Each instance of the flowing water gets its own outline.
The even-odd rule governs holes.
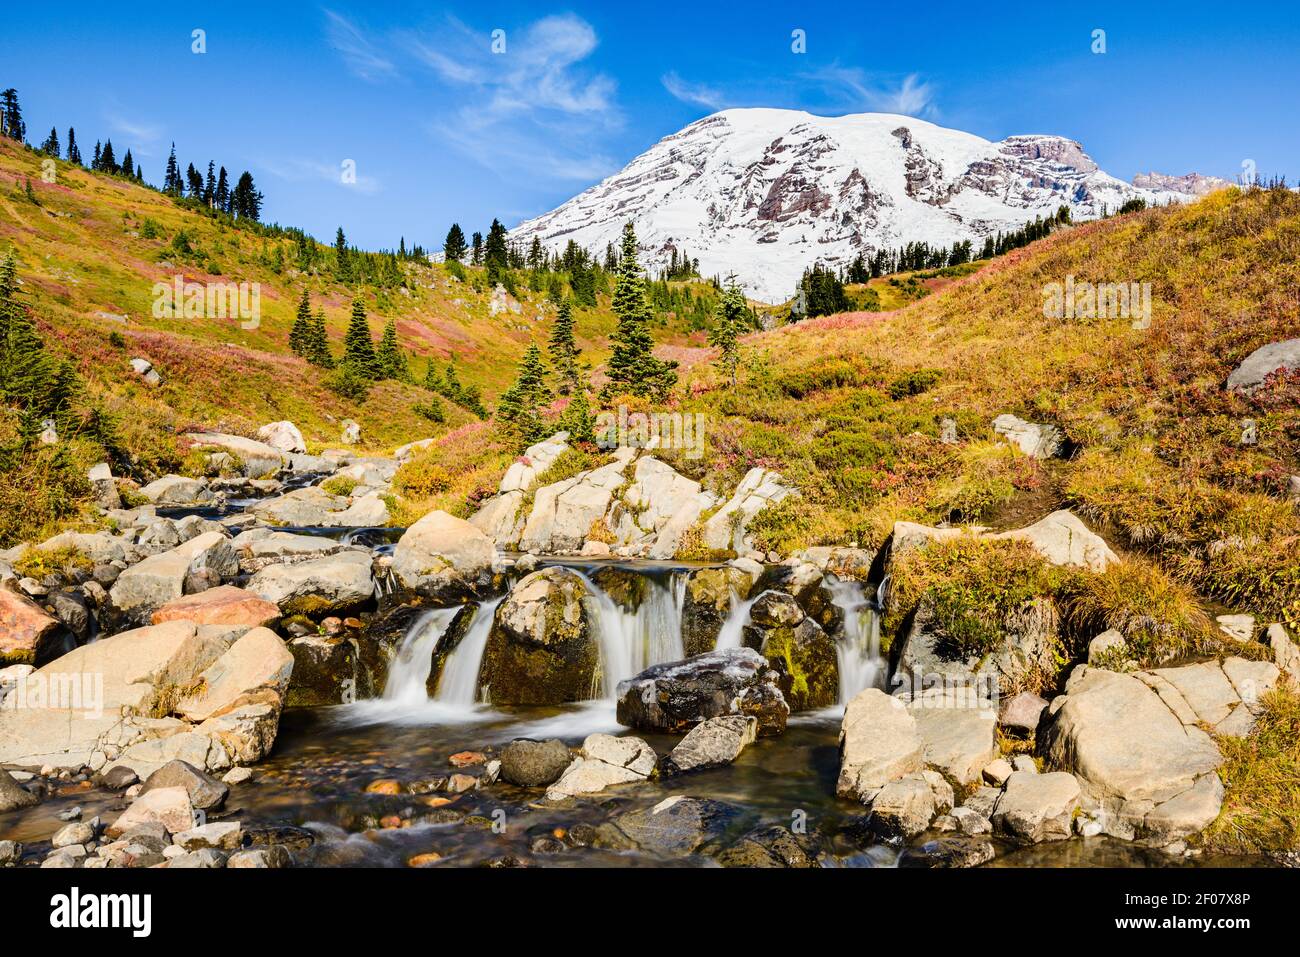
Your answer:
[[[461,642],[446,660],[439,682],[436,700],[449,706],[467,708],[475,705],[479,671],[497,608],[504,599],[499,597],[481,604]],[[428,669],[427,664],[425,671],[427,677]]]
[[[760,596],[758,592],[746,599],[742,599],[734,588],[731,593],[731,605],[729,615],[725,620],[716,641],[715,648],[719,650],[741,648],[743,643],[743,630],[750,620],[750,610]]]
[[[829,574],[825,580],[834,605],[841,611],[843,618],[843,632],[836,642],[839,677],[839,705],[845,705],[860,692],[871,687],[885,689],[887,677],[887,663],[880,654],[880,618],[877,597],[864,583],[853,581],[842,581]]]

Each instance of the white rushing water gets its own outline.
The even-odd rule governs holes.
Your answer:
[[[847,704],[853,697],[866,688],[875,687],[883,688],[887,675],[887,664],[880,654],[880,621],[876,603],[863,584],[855,581],[842,581],[828,574],[824,580],[831,594],[833,603],[843,613],[843,634],[836,642],[839,673],[839,705]]]
[[[750,610],[760,596],[761,591],[746,599],[741,599],[736,591],[732,588],[730,611],[719,632],[715,645],[716,650],[741,648],[743,641],[743,629],[750,621]]]
[[[467,707],[476,704],[478,675],[494,619],[496,610],[505,596],[486,601],[481,604],[461,641],[445,662],[439,682],[436,698],[439,703]]]
[[[458,607],[429,610],[418,616],[406,633],[391,664],[383,696],[385,701],[409,704],[423,704],[427,699],[426,684],[431,668],[433,652],[446,629],[459,611]]]
[[[591,593],[590,610],[594,611],[594,626],[600,653],[603,678],[602,695],[609,700],[613,698],[618,683],[637,674],[653,664],[679,660],[685,657],[681,632],[682,614],[685,592],[685,574],[673,573],[668,586],[653,576],[647,579],[647,594],[636,611],[628,611],[616,602],[585,574],[578,571]]]

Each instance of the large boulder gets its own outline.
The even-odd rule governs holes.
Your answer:
[[[1227,380],[1227,387],[1232,390],[1238,390],[1248,394],[1255,392],[1271,374],[1280,371],[1290,372],[1300,367],[1300,339],[1292,339],[1267,344],[1255,350],[1230,374]]]
[[[885,786],[923,768],[924,743],[914,718],[902,701],[876,689],[866,689],[853,698],[846,707],[839,736],[841,763],[836,789],[839,796],[870,803]]]
[[[807,616],[795,598],[782,592],[766,591],[750,608],[750,623],[744,629],[744,644],[760,652],[779,675],[779,685],[792,712],[829,707],[838,700],[839,670],[835,643],[813,619]]]
[[[181,760],[177,760],[168,763],[152,773],[144,780],[141,789],[141,794],[163,788],[181,787],[185,790],[193,808],[206,811],[218,808],[225,802],[229,792],[227,785],[206,774],[203,770]]]
[[[514,490],[501,493],[487,500],[477,512],[469,518],[469,522],[500,547],[506,549],[516,549],[523,531],[526,517],[523,508],[526,494],[522,491]]]
[[[39,804],[39,798],[35,795],[21,787],[5,769],[0,768],[0,813],[3,813]]]
[[[702,491],[700,483],[683,476],[670,466],[651,455],[642,455],[637,459],[632,475],[632,481],[610,514],[608,523],[620,542],[627,543],[655,537],[649,558],[671,559],[679,547],[682,535],[697,521],[702,511],[717,502],[712,495]],[[669,535],[662,534],[671,522],[673,527]]]
[[[0,667],[18,664],[35,665],[55,656],[57,649],[62,646],[60,622],[27,597],[0,585]]]
[[[1002,637],[997,646],[984,655],[965,655],[948,640],[939,627],[933,607],[924,599],[916,609],[907,633],[891,650],[895,682],[917,689],[937,683],[947,688],[973,688],[985,696],[1013,696],[1023,690],[1040,686],[1057,673],[1060,620],[1052,599],[1044,597],[1027,602],[1006,615],[1001,628]]]
[[[978,783],[982,769],[999,755],[995,733],[997,725],[997,707],[994,702],[958,689],[929,689],[913,699],[908,706],[924,745],[924,762],[959,785],[967,786]]]
[[[357,640],[341,636],[310,635],[292,639],[288,644],[288,649],[294,660],[290,684],[287,694],[287,704],[291,707],[312,707],[350,703],[378,689],[358,687],[362,673],[359,666]]]
[[[706,548],[719,553],[731,552],[742,555],[754,550],[748,531],[749,524],[760,511],[797,493],[786,485],[779,474],[761,467],[754,467],[745,475],[732,497],[705,522],[703,528],[703,543]]]
[[[95,564],[106,564],[125,561],[126,555],[125,540],[106,533],[90,533],[64,532],[49,539],[36,546],[36,550],[40,552],[72,551]]]
[[[159,607],[152,615],[152,624],[159,624],[175,620],[191,621],[198,625],[218,625],[233,629],[242,628],[249,629],[272,624],[280,618],[280,612],[277,605],[253,593],[232,585],[223,585],[196,594],[174,599]]]
[[[393,555],[392,572],[401,586],[419,595],[441,601],[461,600],[479,595],[490,589],[496,550],[491,540],[472,524],[441,511],[433,511],[408,528],[397,544]]]
[[[612,462],[562,481],[538,488],[535,493],[533,507],[526,521],[520,542],[521,550],[543,553],[579,550],[590,536],[593,526],[603,521],[615,495],[626,483],[625,473],[630,459],[627,455],[620,455]]]
[[[303,453],[307,451],[306,444],[301,432],[291,421],[278,421],[262,426],[258,431],[258,439],[275,450],[286,453]]]
[[[34,673],[9,694],[26,696],[27,706],[8,711],[0,725],[0,764],[32,767],[79,768],[86,765],[98,767],[145,732],[140,725],[125,722],[126,716],[159,717],[168,713],[173,702],[194,685],[199,675],[225,653],[228,645],[221,638],[186,621],[173,622],[125,632],[79,647]]]
[[[227,713],[241,705],[256,702],[269,702],[281,706],[287,689],[295,660],[281,639],[267,628],[255,628],[236,641],[214,664],[200,674],[201,690],[180,700],[174,707],[176,713],[193,722],[200,722]]]
[[[1073,772],[1087,795],[1099,805],[1099,817],[1106,833],[1126,839],[1141,838],[1164,844],[1195,834],[1216,818],[1223,793],[1216,771],[1222,760],[1220,749],[1202,726],[1213,726],[1221,734],[1247,734],[1259,697],[1276,684],[1278,670],[1270,663],[1234,659],[1126,675],[1083,665],[1075,668],[1062,695],[1053,700],[1039,730],[1039,749],[1049,767]]]
[[[1080,807],[1081,789],[1074,776],[1066,772],[1038,773],[1031,771],[1016,771],[1010,775],[994,809],[992,823],[996,832],[1020,841],[1034,843],[1050,840],[1063,840],[1072,837],[1075,812]]]
[[[507,470],[499,485],[499,493],[528,492],[559,456],[569,449],[567,432],[560,432],[547,439],[528,447],[525,451]]]
[[[218,532],[208,532],[197,536],[169,551],[148,558],[123,572],[114,583],[110,593],[114,606],[130,620],[140,622],[148,620],[154,610],[186,594],[202,591],[238,574],[238,558],[226,537]]]
[[[334,517],[347,508],[347,500],[340,496],[331,495],[318,486],[309,486],[289,491],[282,495],[261,500],[249,508],[250,513],[265,524],[304,528],[336,526]]]
[[[185,437],[194,448],[211,449],[227,452],[241,463],[243,474],[251,478],[272,476],[284,466],[287,458],[286,454],[262,442],[240,436],[211,432],[189,433]]]
[[[634,737],[617,737],[600,733],[589,735],[583,742],[581,756],[574,760],[547,792],[548,799],[555,800],[600,792],[613,785],[646,782],[655,772],[658,761],[656,753],[645,741]]]
[[[480,687],[495,704],[551,704],[595,698],[601,693],[600,653],[590,606],[590,593],[581,576],[566,568],[551,567],[535,571],[519,581],[497,611],[479,674]]]
[[[367,553],[355,551],[347,551],[320,559],[299,563],[266,566],[247,583],[247,591],[278,606],[283,614],[319,617],[356,610],[374,598],[375,586],[371,571],[372,560]]]
[[[617,690],[617,719],[622,724],[645,731],[681,733],[710,718],[732,714],[752,716],[758,720],[758,736],[770,736],[784,731],[790,710],[779,687],[779,677],[762,655],[749,647],[714,651],[675,662],[654,665],[632,678],[619,683]]]
[[[1057,510],[1031,526],[991,536],[996,539],[1026,540],[1041,556],[1054,565],[1082,568],[1094,572],[1101,572],[1119,560],[1104,540],[1093,532],[1069,510]]]
[[[205,480],[188,478],[177,475],[167,475],[143,487],[139,491],[144,498],[156,505],[182,505],[206,502],[213,498]]]

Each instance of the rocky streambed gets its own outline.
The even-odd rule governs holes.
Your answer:
[[[953,535],[989,533],[900,524],[880,554],[848,546],[781,556],[753,551],[747,524],[768,503],[798,492],[759,468],[722,502],[647,453],[621,449],[608,463],[552,484],[541,481],[566,444],[562,434],[528,452],[470,523],[436,511],[406,530],[384,528],[397,458],[305,455],[289,429],[268,432],[283,447],[228,436],[199,438],[221,471],[236,463],[252,474],[205,479],[167,478],[141,490],[152,504],[125,510],[102,489],[114,531],[69,535],[0,557],[0,572],[42,553],[79,558],[39,580],[10,573],[0,596],[0,768],[0,865],[64,867],[366,865],[974,866],[992,863],[1200,864],[1195,836],[1215,818],[1223,797],[1217,736],[1248,734],[1261,696],[1297,665],[1286,631],[1235,623],[1255,652],[1140,671],[1126,662],[1123,635],[1103,634],[1050,701],[1023,688],[1049,651],[1056,619],[1048,601],[1033,600],[1004,623],[1002,644],[980,659],[951,654],[920,607],[887,656],[879,646],[892,562]],[[1098,570],[1119,559],[1070,512],[1055,512],[1034,525],[993,537],[1021,540],[1053,564]],[[738,557],[693,563],[673,559],[681,540],[699,537]]]

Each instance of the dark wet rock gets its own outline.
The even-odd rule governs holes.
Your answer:
[[[162,824],[157,822],[142,822],[131,827],[121,834],[119,840],[128,847],[133,845],[141,848],[150,853],[160,855],[172,843],[170,834]]]
[[[656,665],[619,684],[617,691],[617,718],[620,723],[640,730],[681,733],[710,718],[728,714],[753,715],[758,721],[759,737],[783,733],[790,711],[778,684],[779,677],[762,655],[748,647],[710,652],[680,661]]]
[[[993,860],[996,855],[996,849],[990,840],[970,836],[953,834],[944,836],[903,850],[898,862],[898,867],[915,868],[966,868],[979,866]]]
[[[477,602],[469,602],[462,606],[448,624],[433,649],[429,674],[426,680],[426,689],[428,696],[432,698],[436,696],[440,679],[448,659],[465,637],[480,608]]]
[[[109,769],[100,778],[101,785],[111,790],[124,790],[139,782],[138,774],[132,769],[124,765],[119,765]]]
[[[837,655],[834,642],[816,622],[808,616],[793,596],[777,591],[766,591],[750,609],[750,624],[744,628],[744,644],[760,652],[779,675],[779,685],[792,712],[829,707],[837,701],[839,680]]]
[[[39,798],[19,785],[6,770],[0,768],[0,812],[5,812],[35,805],[39,803]]]
[[[315,842],[315,834],[308,829],[289,825],[264,825],[260,826],[245,826],[243,833],[245,847],[262,847],[281,846],[295,850],[304,850],[311,847]]]
[[[208,810],[222,806],[229,792],[229,787],[184,761],[178,759],[169,762],[154,772],[144,781],[141,794],[161,788],[181,787],[188,793],[190,803],[195,809]]]
[[[637,849],[669,856],[682,856],[711,850],[742,813],[739,808],[719,801],[674,795],[653,806],[619,814],[606,824],[598,828],[598,845],[617,849]]]
[[[531,842],[529,848],[530,852],[536,854],[555,854],[564,852],[569,848],[563,841],[551,835],[544,835],[534,838]]]
[[[67,590],[54,593],[49,597],[49,604],[57,619],[82,642],[88,640],[92,635],[94,620],[89,602],[80,591]]]
[[[598,647],[589,606],[590,594],[582,578],[571,570],[553,565],[528,575],[518,583],[498,608],[479,674],[480,691],[485,691],[493,704],[523,704],[546,705],[590,699],[599,693],[600,668]]]
[[[719,854],[717,860],[723,867],[772,868],[810,868],[817,865],[817,857],[820,851],[820,838],[816,830],[807,834],[795,834],[785,826],[770,826],[749,832],[736,843]]]
[[[321,635],[310,635],[293,639],[288,645],[294,664],[288,689],[287,704],[291,707],[312,707],[352,702],[362,697],[369,697],[370,688],[359,689],[360,670],[358,666],[359,653],[357,640],[346,637],[328,637]]]
[[[564,742],[556,738],[541,742],[528,739],[518,739],[511,742],[502,750],[500,758],[501,763],[500,776],[503,781],[523,787],[544,787],[557,781],[572,761],[570,750]]]

